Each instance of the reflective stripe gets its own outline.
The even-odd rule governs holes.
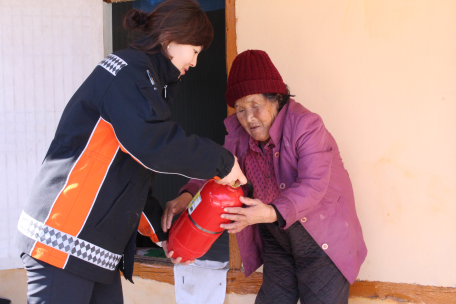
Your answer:
[[[46,246],[42,248],[50,247],[95,265],[109,270],[114,271],[122,256],[111,252],[93,244],[48,226],[32,218],[24,212],[21,213],[18,225],[18,230],[26,236]]]
[[[112,74],[112,75],[116,76],[119,71],[124,67],[128,65],[124,60],[117,56],[113,54],[110,54],[98,64],[98,65],[102,67]]]
[[[213,232],[205,229],[197,224],[192,218],[190,214],[187,209],[188,216],[192,223],[199,229],[204,232],[211,234],[219,234],[223,232],[224,231],[218,232]]]
[[[76,237],[78,237],[82,230],[89,216],[94,205],[94,203],[97,199],[98,195],[107,176],[110,168],[118,152],[119,150],[120,152],[120,146],[119,146],[116,151],[114,155],[111,160],[111,162],[106,170],[105,175],[103,179],[100,184],[99,188],[96,194],[91,207],[87,214],[86,218],[79,231],[76,235]]]

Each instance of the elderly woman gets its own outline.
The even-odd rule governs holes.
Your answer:
[[[263,264],[263,284],[254,303],[296,303],[299,297],[302,303],[347,303],[350,284],[355,280],[367,253],[355,207],[352,186],[347,172],[344,168],[337,144],[325,127],[321,118],[290,98],[290,94],[279,73],[265,51],[249,50],[240,54],[233,63],[228,80],[226,98],[228,105],[236,109],[236,113],[224,120],[228,133],[224,146],[238,157],[240,165],[247,178],[254,184],[253,199],[240,198],[248,208],[226,208],[223,217],[234,222],[221,226],[231,233],[236,233],[246,277]],[[202,181],[192,180],[181,189],[181,196],[168,203],[162,223],[164,229],[169,229],[170,217],[183,209],[202,185]]]

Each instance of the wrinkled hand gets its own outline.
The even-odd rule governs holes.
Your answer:
[[[187,192],[183,192],[180,196],[173,200],[169,201],[166,205],[166,207],[161,219],[161,223],[163,231],[166,233],[170,228],[172,224],[172,221],[173,217],[181,212],[188,206],[192,199],[192,195]]]
[[[223,178],[224,179],[217,180],[216,178],[216,182],[220,184],[226,185],[230,185],[230,186],[234,185],[239,182],[242,186],[243,185],[247,183],[247,179],[240,168],[237,157],[235,155],[235,161],[233,167],[228,175]]]
[[[182,257],[173,258],[172,256],[174,253],[174,251],[168,252],[167,243],[167,241],[162,241],[162,247],[164,250],[166,257],[170,259],[173,264],[189,265],[190,264],[195,262],[195,260],[189,260],[185,262],[181,263],[180,262],[182,259]]]
[[[258,199],[252,199],[244,197],[240,197],[240,201],[246,205],[247,205],[247,208],[237,207],[228,207],[223,210],[227,213],[221,215],[222,218],[227,219],[234,221],[233,223],[227,224],[221,224],[220,227],[228,230],[228,233],[236,233],[240,231],[249,225],[260,223],[271,223],[277,221],[277,215],[273,207],[265,204]]]

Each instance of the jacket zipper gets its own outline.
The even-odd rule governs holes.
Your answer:
[[[165,92],[164,93],[164,97],[167,98],[167,85],[165,85],[164,88]]]

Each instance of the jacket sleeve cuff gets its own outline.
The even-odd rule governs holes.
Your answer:
[[[160,228],[160,231],[156,231],[156,236],[157,234],[158,239],[160,242],[165,241],[168,239],[168,232],[163,232]]]
[[[281,214],[280,213],[277,208],[274,204],[271,204],[271,205],[274,209],[276,213],[277,219],[278,220],[274,223],[281,228],[285,227],[286,222],[285,221]]]
[[[228,175],[231,171],[234,166],[235,162],[235,158],[233,154],[231,152],[227,151],[226,155],[221,159],[219,168],[217,171],[217,175],[215,175],[221,179],[222,179]]]
[[[290,227],[296,220],[296,211],[293,202],[287,198],[282,196],[278,196],[273,202],[273,204],[285,222],[285,225],[283,226],[279,224],[280,228],[286,229]]]

